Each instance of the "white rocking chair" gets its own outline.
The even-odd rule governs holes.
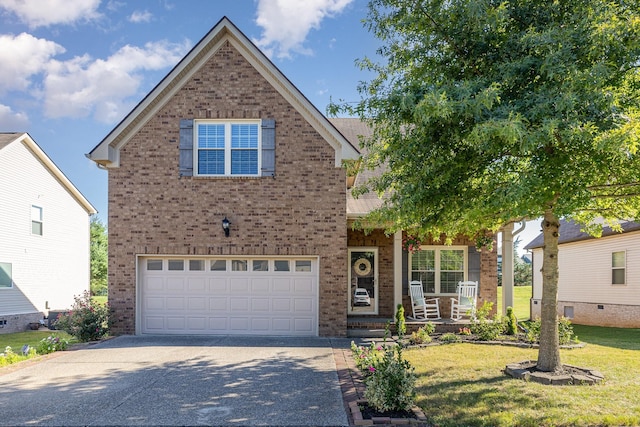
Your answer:
[[[433,298],[425,299],[421,281],[411,281],[409,287],[412,306],[413,318],[417,320],[428,320],[432,319],[435,320],[440,319],[439,298]]]
[[[467,281],[463,282],[459,282],[457,287],[458,297],[456,298],[451,298],[451,320],[460,320],[462,316],[469,315],[471,319],[475,318],[476,305],[477,299],[478,285],[478,281]]]

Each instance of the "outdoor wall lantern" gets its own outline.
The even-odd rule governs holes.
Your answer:
[[[226,215],[222,221],[222,227],[224,231],[225,235],[225,237],[229,237],[230,229],[231,222],[226,218]]]

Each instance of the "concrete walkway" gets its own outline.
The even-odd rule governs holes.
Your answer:
[[[357,398],[355,379],[351,378],[349,340],[324,338],[194,337],[156,337],[122,336],[73,351],[56,353],[36,363],[26,363],[20,367],[0,369],[0,426],[36,425],[126,425],[305,426],[347,426],[349,421],[345,403],[351,398]]]

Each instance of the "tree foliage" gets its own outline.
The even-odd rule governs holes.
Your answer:
[[[106,227],[97,216],[92,216],[90,224],[90,287],[92,295],[106,295],[107,290],[108,256],[108,237]]]
[[[359,89],[363,99],[358,104],[341,106],[372,124],[373,136],[362,143],[367,152],[361,166],[367,169],[385,165],[387,171],[355,191],[387,194],[385,205],[368,218],[389,225],[389,231],[410,230],[415,234],[439,236],[442,232],[450,239],[459,233],[478,237],[478,230],[497,230],[509,221],[542,217],[545,240],[543,275],[543,323],[538,368],[556,371],[560,366],[556,326],[558,218],[573,218],[597,235],[599,225],[590,225],[597,216],[612,221],[622,218],[635,218],[640,208],[640,162],[638,158],[640,127],[640,1],[576,0],[572,1],[526,0],[515,2],[484,0],[371,0],[365,25],[382,41],[378,57],[359,60],[360,66],[376,75],[371,81],[361,83]]]

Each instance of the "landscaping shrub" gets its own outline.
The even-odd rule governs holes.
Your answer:
[[[62,351],[67,349],[68,343],[66,340],[61,339],[55,335],[50,335],[39,342],[36,349],[37,353],[42,355],[51,353],[57,351]]]
[[[460,337],[454,333],[450,332],[449,332],[440,336],[440,341],[444,343],[451,343],[460,342],[462,341]]]
[[[364,395],[370,405],[380,412],[409,410],[414,405],[416,394],[415,390],[416,376],[413,368],[409,362],[402,357],[402,349],[400,345],[397,346],[385,347],[383,357],[376,365],[370,375],[366,376],[364,380],[366,386]]]
[[[578,341],[576,336],[574,334],[572,325],[570,319],[563,316],[558,319],[559,345],[566,345]],[[526,340],[533,343],[539,343],[541,322],[540,317],[528,323],[528,329],[526,333]]]
[[[26,357],[14,352],[11,346],[7,346],[2,354],[0,352],[0,366],[4,366],[12,364],[24,359]]]
[[[417,331],[413,332],[409,338],[409,342],[412,344],[419,344],[428,343],[432,341],[431,334],[433,334],[435,330],[435,326],[432,322],[427,322],[424,326],[420,327]]]
[[[505,330],[505,324],[499,314],[497,314],[491,319],[489,318],[489,314],[494,304],[490,302],[485,302],[476,312],[476,318],[472,320],[470,328],[472,333],[477,336],[478,339],[484,341],[488,341],[497,339],[499,335],[503,334]]]
[[[82,295],[74,297],[74,303],[72,309],[66,313],[60,314],[55,324],[56,328],[63,330],[83,342],[98,340],[104,337],[108,334],[108,320],[109,310],[107,306],[93,302],[89,292],[85,291]]]
[[[406,326],[405,319],[404,308],[402,304],[398,304],[397,307],[397,311],[395,317],[396,323],[396,327],[398,336],[404,336],[406,333]]]
[[[509,306],[506,310],[506,331],[505,331],[507,335],[516,335],[517,333],[517,319],[514,313],[514,312],[513,308]]]

